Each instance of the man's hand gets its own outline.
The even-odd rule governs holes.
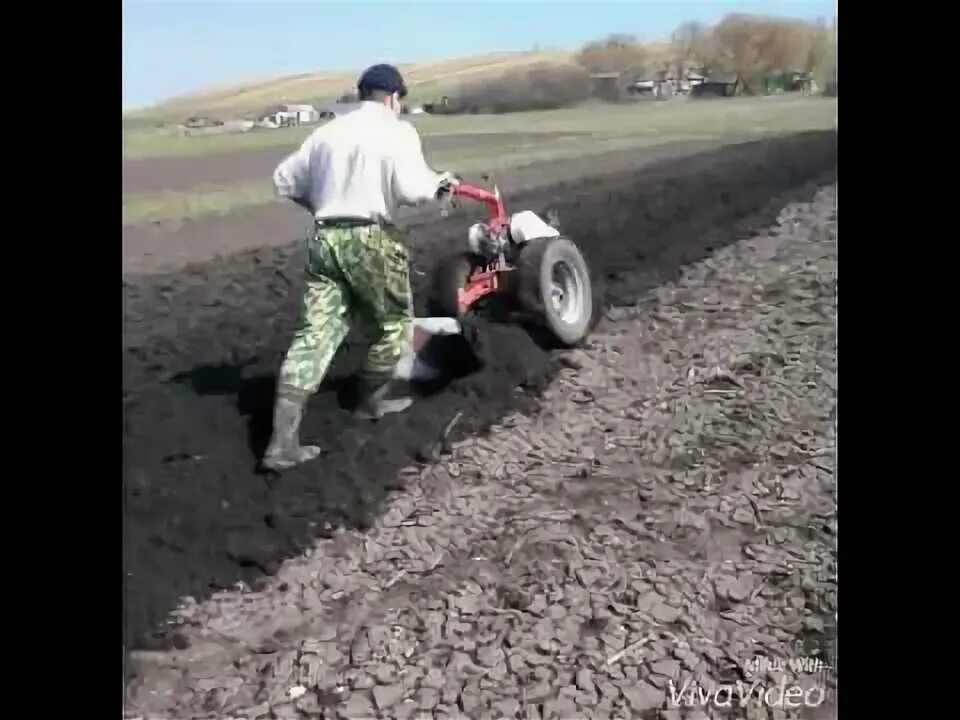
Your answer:
[[[452,192],[453,188],[460,184],[460,180],[457,176],[450,172],[444,172],[440,174],[441,176],[441,180],[437,192],[437,199],[444,197],[447,194]]]

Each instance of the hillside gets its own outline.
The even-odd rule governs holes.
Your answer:
[[[126,119],[146,121],[178,120],[193,115],[234,116],[257,110],[272,103],[316,100],[322,98],[334,98],[351,91],[361,69],[348,73],[313,73],[290,76],[204,91],[171,99],[153,107],[127,114]],[[562,64],[571,62],[572,54],[565,52],[548,51],[544,52],[502,53],[428,63],[399,65],[410,88],[410,100],[423,101],[456,89],[459,83],[500,75],[539,64]]]

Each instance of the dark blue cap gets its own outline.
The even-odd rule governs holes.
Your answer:
[[[400,98],[405,98],[407,91],[403,78],[397,68],[388,64],[380,64],[369,67],[362,75],[357,86],[361,98],[373,91],[382,91],[388,93],[398,92]]]

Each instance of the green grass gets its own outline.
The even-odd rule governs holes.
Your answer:
[[[591,156],[617,150],[633,150],[675,142],[703,140],[740,141],[767,135],[833,127],[836,114],[836,99],[780,96],[726,101],[651,103],[635,106],[603,106],[510,115],[449,117],[417,116],[414,120],[425,139],[431,166],[463,172],[498,171],[547,161]],[[201,186],[182,192],[163,192],[124,196],[124,224],[223,214],[242,207],[275,202],[270,177],[217,187]],[[508,138],[494,149],[487,144],[471,146],[469,137],[489,133],[518,133],[539,135],[512,141]],[[428,138],[451,134],[463,136],[463,143],[454,149],[430,152]],[[248,136],[181,139],[208,144],[204,153],[220,152],[222,145],[213,141],[248,140]],[[272,135],[285,133],[279,146],[292,147],[306,132],[302,130],[276,131]],[[590,132],[589,136],[570,137],[570,133]],[[245,143],[242,148],[259,147]]]
[[[125,195],[123,209],[123,225],[130,225],[150,222],[226,214],[239,208],[276,202],[271,180],[268,176],[260,180],[239,182],[221,186],[198,186],[186,191],[166,191]],[[585,149],[580,146],[582,140],[564,138],[553,142],[512,144],[502,146],[493,157],[478,154],[477,150],[466,147],[460,151],[431,153],[429,160],[432,166],[439,168],[452,167],[461,172],[494,171],[525,166],[539,161],[587,156],[637,144],[614,140],[596,141]]]
[[[300,127],[271,130],[257,129],[247,133],[185,137],[154,129],[131,129],[124,132],[124,149],[123,154],[126,159],[143,159],[163,157],[196,157],[274,147],[293,147],[304,139],[312,129]]]
[[[589,132],[606,136],[642,133],[661,134],[675,131],[720,132],[731,126],[740,127],[781,125],[784,129],[801,128],[808,122],[818,122],[824,116],[835,112],[835,101],[821,97],[806,98],[799,96],[773,96],[756,98],[741,98],[727,101],[653,102],[623,105],[592,104],[570,109],[496,115],[456,116],[408,116],[423,135],[522,132],[556,133]],[[124,156],[129,159],[159,157],[190,157],[275,147],[291,149],[312,131],[302,127],[273,130],[255,130],[244,134],[183,137],[150,129],[130,129],[125,134]]]

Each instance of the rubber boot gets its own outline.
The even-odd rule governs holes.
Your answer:
[[[263,467],[272,470],[284,470],[316,458],[320,453],[320,447],[311,445],[301,446],[299,440],[299,430],[305,407],[305,402],[286,396],[279,396],[275,405],[273,423],[273,435],[262,462]]]
[[[412,405],[413,399],[409,394],[399,390],[401,383],[393,382],[388,378],[360,378],[360,401],[356,413],[360,417],[374,420],[379,419],[388,414],[403,412]]]

